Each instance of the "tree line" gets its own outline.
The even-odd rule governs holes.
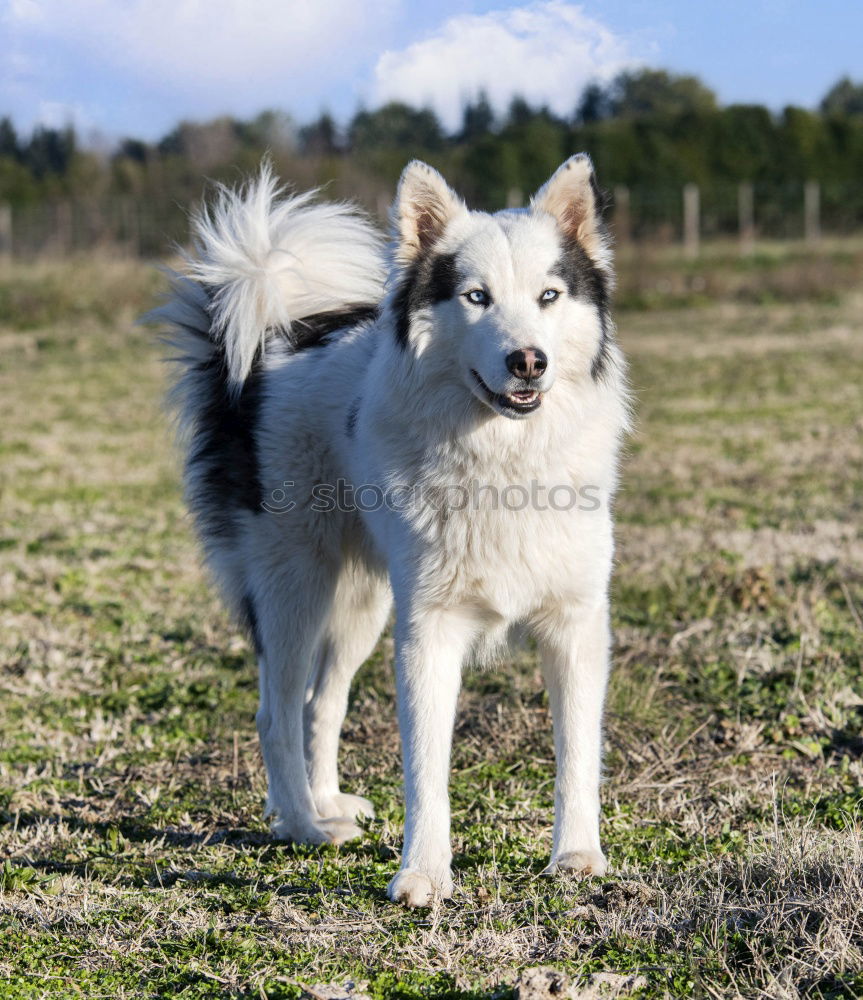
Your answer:
[[[205,178],[233,182],[254,168],[267,151],[284,179],[301,186],[325,183],[333,196],[357,197],[373,210],[381,211],[406,160],[417,155],[440,168],[477,208],[494,208],[523,201],[568,154],[589,151],[604,188],[628,187],[634,229],[648,231],[679,220],[680,188],[687,183],[699,184],[717,229],[733,226],[736,186],[744,181],[755,185],[758,219],[765,225],[798,208],[802,183],[814,179],[822,184],[822,211],[849,229],[861,225],[863,213],[863,83],[838,80],[815,109],[790,106],[777,113],[756,104],[721,105],[715,94],[696,77],[644,69],[622,73],[609,83],[588,85],[567,117],[515,97],[504,114],[497,114],[482,93],[464,107],[460,126],[454,132],[446,130],[433,110],[394,102],[373,110],[361,109],[343,126],[326,113],[301,126],[283,112],[267,111],[248,121],[224,117],[205,123],[183,122],[155,143],[127,137],[110,153],[89,150],[72,128],[37,127],[29,136],[20,135],[9,118],[0,118],[0,202],[19,208],[48,201],[130,198],[168,211],[170,206],[188,206],[200,198]]]

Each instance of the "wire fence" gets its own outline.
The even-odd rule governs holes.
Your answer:
[[[0,257],[20,259],[99,251],[133,257],[152,258],[162,257],[177,245],[187,245],[189,238],[189,208],[167,200],[155,203],[152,199],[116,198],[61,200],[16,207],[0,204]]]
[[[775,185],[742,183],[698,187],[690,183],[681,188],[613,187],[609,218],[617,243],[682,244],[690,256],[697,256],[702,242],[736,236],[742,254],[754,252],[759,240],[800,240],[814,246],[824,236],[846,236],[863,232],[863,210],[860,206],[859,190],[849,191],[848,186],[808,180],[793,184]],[[0,203],[0,259],[24,259],[97,251],[134,257],[157,258],[189,242],[191,208],[167,197],[124,197],[60,200],[16,207]],[[377,213],[384,223],[388,197],[382,193],[375,203]],[[513,191],[510,204],[519,204],[522,195]]]

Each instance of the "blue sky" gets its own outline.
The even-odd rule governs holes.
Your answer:
[[[515,3],[498,0],[176,0],[0,0],[0,115],[10,114],[20,128],[73,121],[82,131],[156,138],[182,118],[201,119],[224,113],[247,117],[265,108],[280,108],[304,122],[326,107],[344,121],[361,104],[372,107],[392,97],[433,106],[449,126],[455,126],[462,101],[483,86],[500,109],[516,91],[568,114],[588,79],[606,79],[626,66],[649,65],[698,74],[726,102],[760,102],[777,109],[791,103],[812,107],[841,74],[863,79],[863,2],[859,0],[726,0],[591,0],[578,4],[557,0]]]

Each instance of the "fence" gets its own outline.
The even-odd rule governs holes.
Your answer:
[[[159,203],[133,198],[103,198],[98,200],[56,201],[16,207],[0,204],[0,257],[24,259],[41,256],[60,256],[80,252],[102,251],[136,257],[162,257],[175,245],[188,243],[190,213],[180,205],[167,201]]]
[[[759,240],[800,240],[814,247],[823,236],[844,236],[863,231],[863,213],[856,206],[859,199],[848,196],[847,186],[809,181],[786,185],[732,184],[700,188],[692,183],[676,189],[613,187],[610,219],[618,244],[639,243],[682,244],[688,257],[697,257],[703,241],[719,238],[737,238],[741,254],[753,254]],[[13,207],[0,203],[0,259],[66,255],[77,252],[98,251],[147,258],[163,257],[174,246],[189,243],[189,209],[169,199],[119,197],[71,201],[60,201]],[[389,196],[382,192],[375,205],[383,220]]]
[[[687,255],[697,257],[702,240],[736,238],[741,254],[752,254],[759,240],[800,240],[813,247],[824,236],[847,236],[863,232],[863,213],[859,205],[859,190],[844,184],[823,184],[815,179],[794,184],[772,185],[750,183],[710,185],[702,188],[690,183],[679,189],[661,189],[614,187],[612,203],[612,219],[618,243],[646,241],[683,244]]]

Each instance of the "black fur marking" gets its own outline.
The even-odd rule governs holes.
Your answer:
[[[263,647],[261,639],[257,614],[253,598],[247,592],[242,599],[241,606],[242,623],[247,630],[252,640],[256,654],[260,657],[263,651]]]
[[[261,512],[261,488],[256,446],[256,428],[262,396],[262,372],[257,361],[238,394],[229,389],[228,373],[222,344],[212,335],[212,331],[184,324],[182,329],[200,339],[208,341],[214,349],[210,361],[189,365],[194,374],[195,422],[187,458],[187,499],[205,544],[216,538],[233,535],[237,529],[237,516],[240,511]],[[209,286],[202,287],[211,303],[215,290]]]
[[[395,332],[397,341],[402,348],[407,347],[412,316],[419,310],[454,297],[459,278],[456,263],[456,253],[430,254],[415,261],[404,273],[394,299]]]
[[[579,243],[573,239],[565,241],[561,258],[553,270],[565,283],[570,296],[585,298],[595,306],[600,317],[601,331],[600,344],[591,365],[591,376],[596,381],[602,378],[610,361],[610,294],[608,277],[594,262]]]
[[[201,384],[206,395],[200,400],[197,425],[191,444],[188,461],[189,479],[191,485],[190,504],[197,517],[205,538],[233,534],[236,527],[235,521],[238,510],[261,514],[262,491],[256,445],[256,427],[263,394],[263,371],[257,366],[249,375],[238,395],[230,392],[222,355],[217,355],[210,361],[200,366]]]
[[[259,354],[254,360],[251,372],[237,393],[230,387],[222,345],[215,341],[215,350],[211,360],[197,366],[197,419],[187,462],[189,489],[189,503],[205,540],[234,535],[238,527],[237,521],[239,512],[264,513],[263,495],[257,451],[257,426],[267,376]],[[328,336],[338,331],[377,318],[380,308],[375,305],[358,305],[352,307],[315,314],[294,322],[289,340],[294,352],[331,343]],[[192,330],[195,335],[214,340],[202,331]]]
[[[330,334],[343,329],[351,328],[368,321],[377,319],[380,313],[378,305],[357,305],[338,310],[327,311],[307,316],[293,322],[291,328],[291,338],[293,349],[299,351],[312,347],[325,346],[330,342],[327,338]]]
[[[591,171],[589,179],[591,190],[594,200],[596,215],[601,218],[610,206],[612,200],[609,192],[599,187],[595,173]],[[600,225],[604,226],[604,222]]]
[[[239,393],[230,391],[223,347],[217,342],[212,359],[199,366],[197,420],[188,459],[189,502],[205,540],[236,534],[238,512],[263,513],[263,494],[257,450],[257,427],[266,376],[259,353]],[[303,317],[292,324],[290,341],[294,351],[323,346],[333,341],[327,339],[330,334],[377,318],[380,312],[378,305],[358,305]],[[202,331],[193,330],[196,336],[213,339]]]
[[[352,403],[347,413],[345,427],[346,435],[349,440],[353,438],[355,431],[359,410],[362,403],[362,397],[357,397]]]
[[[603,315],[601,318],[602,329],[600,343],[598,350],[591,363],[591,376],[594,381],[598,381],[604,378],[611,360],[611,356],[609,348],[610,340],[607,329],[607,317]]]

